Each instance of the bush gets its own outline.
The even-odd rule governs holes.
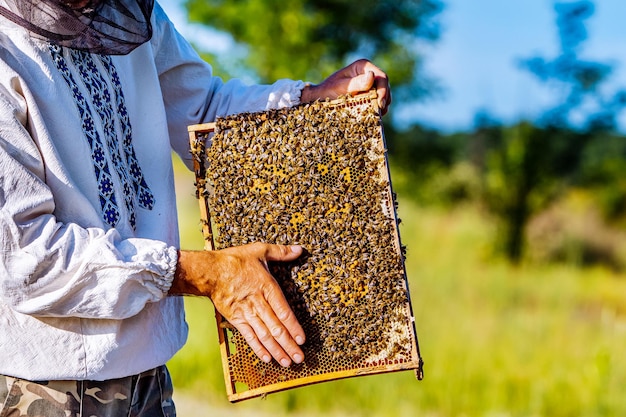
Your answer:
[[[532,261],[541,262],[563,262],[581,266],[603,265],[616,270],[623,270],[626,266],[626,234],[608,225],[601,215],[600,210],[590,194],[580,191],[574,191],[531,219],[527,228],[528,256]]]

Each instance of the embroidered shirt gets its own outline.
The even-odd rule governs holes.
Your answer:
[[[103,56],[62,48],[28,36],[28,31],[0,18],[0,374],[34,380],[65,379],[108,379],[131,375],[165,363],[185,342],[187,333],[181,297],[166,297],[175,270],[179,243],[171,158],[172,148],[191,166],[187,125],[214,120],[216,116],[243,111],[255,111],[298,104],[303,82],[283,80],[268,86],[247,86],[236,80],[223,83],[182,39],[157,3],[153,15],[154,38],[126,56]]]

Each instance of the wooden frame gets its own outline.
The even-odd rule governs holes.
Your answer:
[[[253,356],[242,352],[245,348],[237,338],[238,332],[216,311],[219,340],[228,399],[235,402],[283,390],[336,379],[405,370],[414,370],[418,379],[423,378],[423,362],[420,354],[404,265],[404,253],[400,241],[394,196],[392,192],[384,139],[384,134],[374,91],[367,94],[326,102],[322,104],[303,105],[293,111],[316,111],[320,112],[347,111],[366,111],[375,113],[376,127],[369,129],[373,136],[364,140],[372,140],[369,159],[376,160],[377,172],[375,181],[383,184],[384,194],[379,193],[381,210],[394,224],[390,229],[392,245],[389,263],[398,263],[397,268],[402,268],[402,284],[397,291],[406,298],[396,316],[404,319],[389,322],[394,332],[401,334],[393,343],[403,349],[401,355],[390,353],[389,342],[383,343],[387,352],[378,356],[370,354],[368,359],[346,359],[335,353],[331,356],[323,345],[324,340],[319,339],[306,355],[315,359],[286,369],[277,364],[266,365]],[[215,186],[220,184],[209,175],[211,169],[207,164],[207,141],[211,141],[211,135],[224,135],[213,123],[189,126],[188,130],[193,156],[202,227],[206,251],[219,249],[216,234],[219,235],[218,213],[213,213],[209,198],[217,192]],[[305,314],[298,318],[306,329],[307,320],[316,321]],[[275,117],[277,113],[267,112],[260,116],[263,120]],[[346,126],[354,126],[359,124],[358,116]],[[248,384],[241,386],[242,372]],[[347,128],[344,133],[347,139],[351,129]],[[299,155],[291,155],[295,161]],[[388,334],[393,332],[389,327]],[[352,108],[356,110],[343,110]]]

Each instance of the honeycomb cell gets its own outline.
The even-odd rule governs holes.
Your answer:
[[[413,321],[404,264],[404,254],[397,227],[396,201],[391,191],[381,120],[371,94],[329,102],[317,102],[279,110],[234,115],[218,119],[214,125],[198,125],[189,128],[196,169],[197,196],[200,200],[204,237],[214,250],[259,241],[283,244],[301,244],[306,254],[292,263],[273,263],[269,266],[307,335],[307,342],[303,347],[306,359],[303,363],[284,368],[274,362],[265,364],[256,357],[241,335],[217,314],[223,348],[229,400],[236,401],[280,390],[339,378],[409,369],[421,371],[421,361]]]

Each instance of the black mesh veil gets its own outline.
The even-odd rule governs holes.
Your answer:
[[[155,0],[85,0],[85,4],[80,4],[75,0],[1,0],[0,5],[0,15],[27,29],[35,35],[49,40],[55,44],[96,53],[119,55],[128,53],[151,38],[152,30],[150,19]]]

